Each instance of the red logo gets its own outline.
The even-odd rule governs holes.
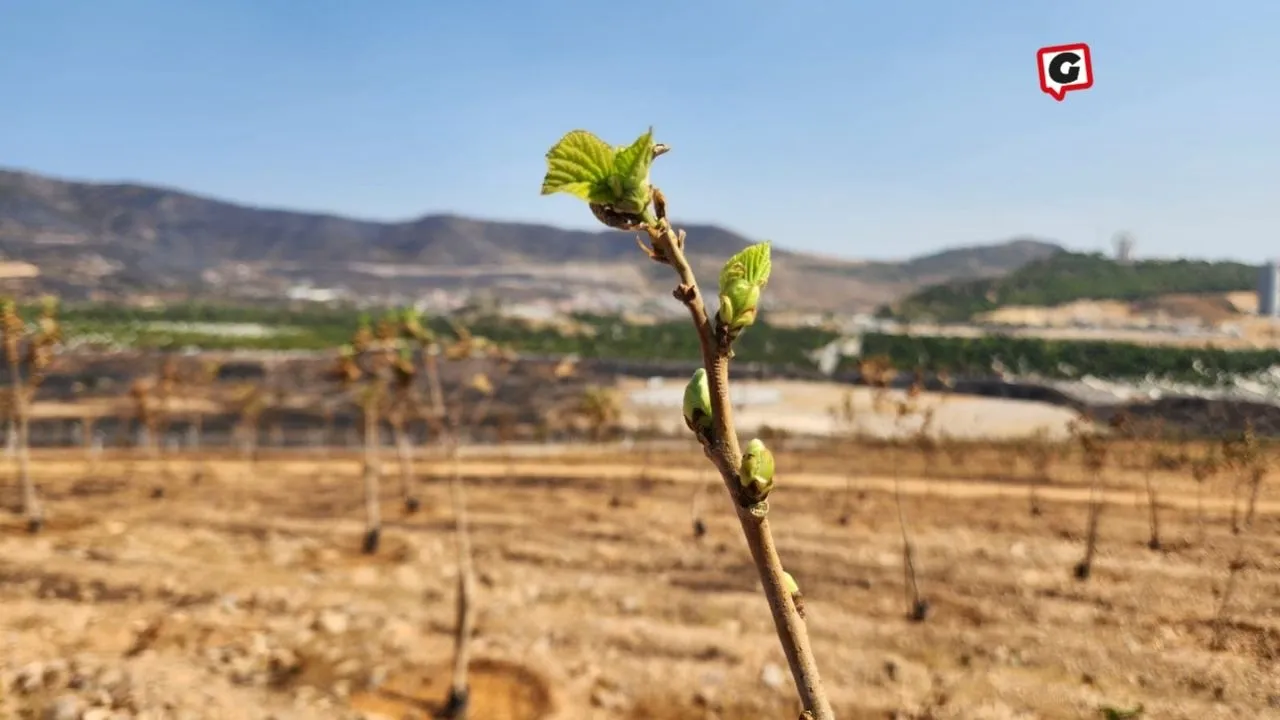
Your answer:
[[[1037,52],[1037,61],[1041,90],[1058,101],[1064,100],[1067,93],[1092,88],[1094,80],[1094,75],[1089,46],[1085,42],[1040,48]]]

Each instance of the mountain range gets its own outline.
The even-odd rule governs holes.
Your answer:
[[[644,259],[630,234],[612,231],[590,232],[533,224],[430,215],[403,222],[376,222],[322,214],[253,207],[142,184],[76,182],[23,171],[0,170],[0,280],[12,292],[54,292],[71,299],[123,299],[146,294],[185,299],[285,299],[291,286],[338,288],[359,297],[483,291],[510,301],[561,299],[579,296],[654,298],[654,278],[669,278],[669,271]],[[778,307],[797,310],[868,311],[930,285],[999,276],[1062,251],[1060,246],[1028,237],[995,244],[952,249],[900,262],[860,262],[774,248],[770,298]],[[712,283],[723,261],[751,240],[715,225],[688,224],[687,251],[703,283]]]

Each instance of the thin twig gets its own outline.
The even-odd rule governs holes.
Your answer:
[[[766,514],[754,514],[737,477],[742,458],[733,418],[733,408],[729,391],[729,363],[731,355],[728,339],[716,333],[706,309],[692,269],[683,252],[683,233],[675,231],[666,219],[665,199],[655,186],[653,193],[658,222],[646,228],[652,244],[652,257],[674,268],[680,282],[673,294],[688,310],[699,339],[703,363],[708,375],[714,423],[712,441],[704,446],[705,453],[718,470],[731,497],[746,540],[759,574],[778,634],[803,706],[817,720],[834,720],[834,715],[824,690],[805,624],[785,583],[784,572]]]
[[[499,389],[514,370],[515,362],[504,362],[484,399],[477,403],[470,414],[464,417],[460,401],[456,402],[461,390],[446,400],[442,387],[438,357],[440,347],[434,340],[423,344],[423,360],[431,406],[428,421],[446,444],[448,458],[451,464],[449,486],[455,522],[455,536],[458,566],[455,635],[455,646],[449,694],[439,717],[455,720],[466,720],[470,709],[469,686],[470,643],[475,623],[475,578],[465,486],[460,467],[460,425],[477,426],[484,420],[490,410]]]

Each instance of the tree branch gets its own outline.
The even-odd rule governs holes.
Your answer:
[[[660,190],[653,188],[657,222],[645,227],[653,246],[650,255],[654,260],[672,266],[679,278],[679,284],[673,294],[688,310],[699,338],[703,363],[708,375],[714,423],[712,441],[704,446],[704,450],[719,472],[731,497],[746,540],[760,577],[778,635],[804,708],[816,720],[834,720],[834,715],[822,684],[806,627],[785,584],[784,572],[765,513],[752,511],[753,502],[747,495],[737,477],[742,458],[733,418],[729,390],[729,363],[731,355],[728,339],[713,326],[690,265],[683,252],[684,234],[673,229],[667,219],[665,199]]]

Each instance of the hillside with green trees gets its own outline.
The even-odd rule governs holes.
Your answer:
[[[1178,293],[1216,293],[1249,290],[1255,287],[1259,268],[1241,263],[1188,260],[1146,260],[1123,265],[1102,255],[1063,252],[1028,264],[1004,277],[930,286],[910,295],[882,313],[910,320],[930,319],[941,322],[963,322],[980,313],[1011,305],[1052,306],[1080,300],[1114,300],[1131,301]]]

